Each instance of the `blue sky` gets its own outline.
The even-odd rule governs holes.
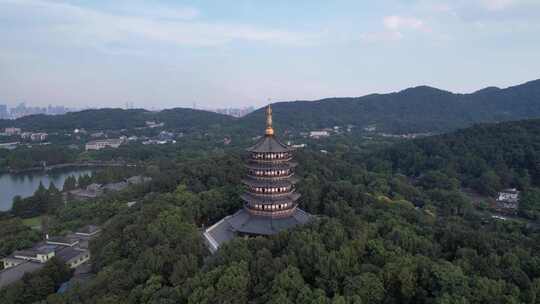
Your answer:
[[[76,107],[120,107],[131,101],[136,107],[163,108],[182,106],[218,107],[252,105],[259,106],[271,101],[324,98],[335,96],[359,96],[371,93],[385,93],[425,84],[457,92],[470,92],[491,85],[505,87],[540,78],[540,0],[452,0],[304,1],[251,1],[245,0],[223,1],[149,1],[127,0],[104,1],[20,0],[0,0],[0,103],[14,104],[20,102],[35,105],[60,104]]]

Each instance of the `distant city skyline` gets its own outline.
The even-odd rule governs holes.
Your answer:
[[[0,0],[0,103],[14,106],[21,101],[34,106],[63,105],[70,108],[124,107],[131,102],[134,108],[158,109],[196,106],[203,109],[259,107],[271,101],[310,100],[341,96],[361,96],[373,93],[386,93],[420,85],[427,85],[458,93],[469,93],[488,86],[509,87],[540,77],[540,0],[391,0],[371,1],[342,0],[330,1],[259,1],[249,0],[227,1],[160,1],[122,0],[115,1],[51,0]]]
[[[67,112],[80,111],[89,109],[112,108],[135,109],[134,105],[126,102],[125,107],[116,107],[112,105],[105,107],[89,107],[81,108],[69,107],[62,105],[35,106],[24,103],[19,103],[15,106],[0,103],[0,119],[15,119],[30,115],[40,114],[53,115],[57,115],[66,114]],[[251,106],[241,107],[213,108],[197,108],[195,104],[191,108],[202,110],[210,111],[235,117],[242,117],[254,111],[255,107]],[[152,107],[150,108],[143,108],[147,110],[158,111],[165,109]]]
[[[36,106],[27,106],[24,102],[18,104],[15,106],[0,103],[0,119],[15,119],[30,115],[38,114],[55,115],[59,115],[64,114],[68,112],[78,110],[75,108],[71,108],[61,105]]]

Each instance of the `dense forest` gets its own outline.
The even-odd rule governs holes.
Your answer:
[[[63,146],[55,145],[46,145],[42,146],[34,146],[30,148],[22,146],[13,151],[4,149],[0,149],[0,171],[4,171],[1,169],[9,168],[13,170],[18,170],[30,168],[36,168],[60,164],[69,163],[76,161],[78,156],[78,151]]]
[[[515,222],[484,221],[471,209],[470,204],[454,190],[440,189],[447,192],[447,196],[426,194],[399,175],[370,173],[361,167],[330,157],[307,153],[299,155],[304,181],[301,191],[304,195],[303,207],[320,217],[313,224],[268,238],[239,239],[227,245],[211,258],[205,250],[197,227],[202,223],[210,223],[238,207],[241,203],[233,199],[241,165],[238,158],[222,157],[208,162],[201,161],[168,170],[178,172],[180,184],[175,190],[149,197],[136,209],[124,210],[110,220],[103,234],[92,246],[94,268],[98,276],[88,285],[77,287],[64,295],[48,296],[49,303],[356,303],[522,303],[535,303],[540,291],[540,258],[537,253],[540,236],[537,231]],[[416,210],[412,201],[424,201],[428,207]],[[446,205],[456,205],[455,210],[446,210]]]
[[[521,206],[523,215],[533,218],[540,218],[540,198],[538,190],[540,186],[540,119],[510,122],[496,124],[483,124],[449,134],[435,136],[404,142],[378,151],[367,157],[362,155],[371,170],[382,172],[397,172],[416,179],[421,183],[438,185],[455,183],[463,187],[473,189],[481,194],[493,197],[496,193],[504,188],[514,187],[525,191],[524,202]]]
[[[500,187],[515,186],[533,194],[538,184],[537,158],[540,129],[539,119],[519,122],[477,126],[450,134],[405,142],[389,147],[372,150],[358,149],[355,140],[328,141],[328,154],[313,148],[297,152],[299,184],[297,189],[302,194],[301,207],[317,216],[313,223],[271,237],[239,238],[225,245],[214,255],[210,255],[203,245],[199,230],[240,208],[241,179],[244,173],[243,161],[238,152],[205,153],[201,157],[173,151],[165,158],[150,158],[144,174],[153,177],[152,183],[108,197],[55,209],[50,225],[54,232],[66,231],[91,222],[104,224],[102,235],[91,244],[94,278],[84,285],[76,284],[65,294],[32,291],[29,279],[19,284],[20,288],[0,290],[0,303],[28,303],[27,299],[41,299],[48,303],[367,303],[540,303],[540,228],[534,221],[494,219],[485,211],[476,207],[462,191],[462,187],[471,187],[488,195]],[[499,183],[483,188],[482,180],[491,180],[495,174]],[[138,200],[134,207],[128,208],[123,201]],[[39,274],[42,281],[52,274]],[[538,209],[540,200],[530,201]]]
[[[9,289],[5,289],[2,294],[4,303],[11,303],[15,302],[24,303],[38,303],[45,297],[50,294],[52,294],[59,288],[61,284],[68,281],[74,271],[57,258],[54,257],[45,264],[43,268],[35,272],[25,274],[21,280],[12,284]]]
[[[84,142],[79,142],[75,147],[64,144],[38,145],[29,146],[21,145],[14,150],[0,149],[0,172],[7,171],[17,172],[29,169],[35,169],[62,164],[106,161],[129,162],[134,163],[150,161],[156,161],[170,157],[176,157],[180,155],[187,157],[204,157],[207,155],[217,153],[226,149],[233,149],[240,150],[241,144],[250,144],[250,138],[235,142],[229,146],[223,145],[223,135],[220,136],[216,134],[208,135],[203,135],[197,132],[192,134],[183,136],[175,145],[171,143],[164,145],[144,145],[139,142],[124,144],[116,149],[104,149],[97,151],[84,151]]]

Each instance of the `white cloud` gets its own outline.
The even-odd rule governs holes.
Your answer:
[[[199,14],[198,10],[191,8],[181,8],[177,9],[157,7],[150,9],[132,7],[127,11],[113,13],[74,5],[66,2],[43,0],[0,0],[0,19],[12,20],[14,24],[24,25],[22,30],[32,38],[39,39],[38,35],[44,35],[47,43],[75,44],[85,46],[92,46],[102,50],[111,45],[121,45],[142,44],[149,45],[160,42],[183,46],[202,47],[223,45],[237,40],[244,41],[291,45],[303,45],[312,42],[317,39],[317,35],[278,29],[266,28],[243,24],[216,23],[202,22],[195,19]],[[17,31],[16,27],[10,31]]]
[[[406,17],[394,15],[390,16],[383,17],[383,23],[385,27],[389,30],[395,31],[400,30],[416,30],[425,29],[426,27],[422,20],[414,17]]]
[[[503,10],[517,4],[518,1],[514,0],[481,0],[481,5],[487,9],[489,10],[496,11]]]
[[[385,29],[380,31],[374,32],[364,33],[360,35],[360,40],[367,42],[393,42],[401,40],[404,38],[407,31],[412,31],[431,32],[431,29],[425,24],[423,20],[415,17],[407,17],[396,15],[389,15],[391,16],[386,16],[381,20]]]

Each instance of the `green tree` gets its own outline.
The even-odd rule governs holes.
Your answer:
[[[540,218],[540,188],[529,188],[521,194],[519,208],[520,213],[530,218]]]
[[[376,275],[372,273],[364,273],[360,275],[353,277],[349,277],[345,280],[345,284],[344,291],[346,296],[352,297],[356,295],[360,297],[363,303],[370,304],[375,304],[382,303],[385,297],[386,291],[382,282],[380,278]]]
[[[63,191],[68,191],[73,190],[77,188],[77,180],[72,174],[65,179],[63,187]]]
[[[303,293],[304,288],[306,288],[305,283],[299,269],[293,266],[289,266],[283,271],[277,275],[273,282],[270,290],[271,294],[271,298],[270,303],[296,303],[297,298]]]

